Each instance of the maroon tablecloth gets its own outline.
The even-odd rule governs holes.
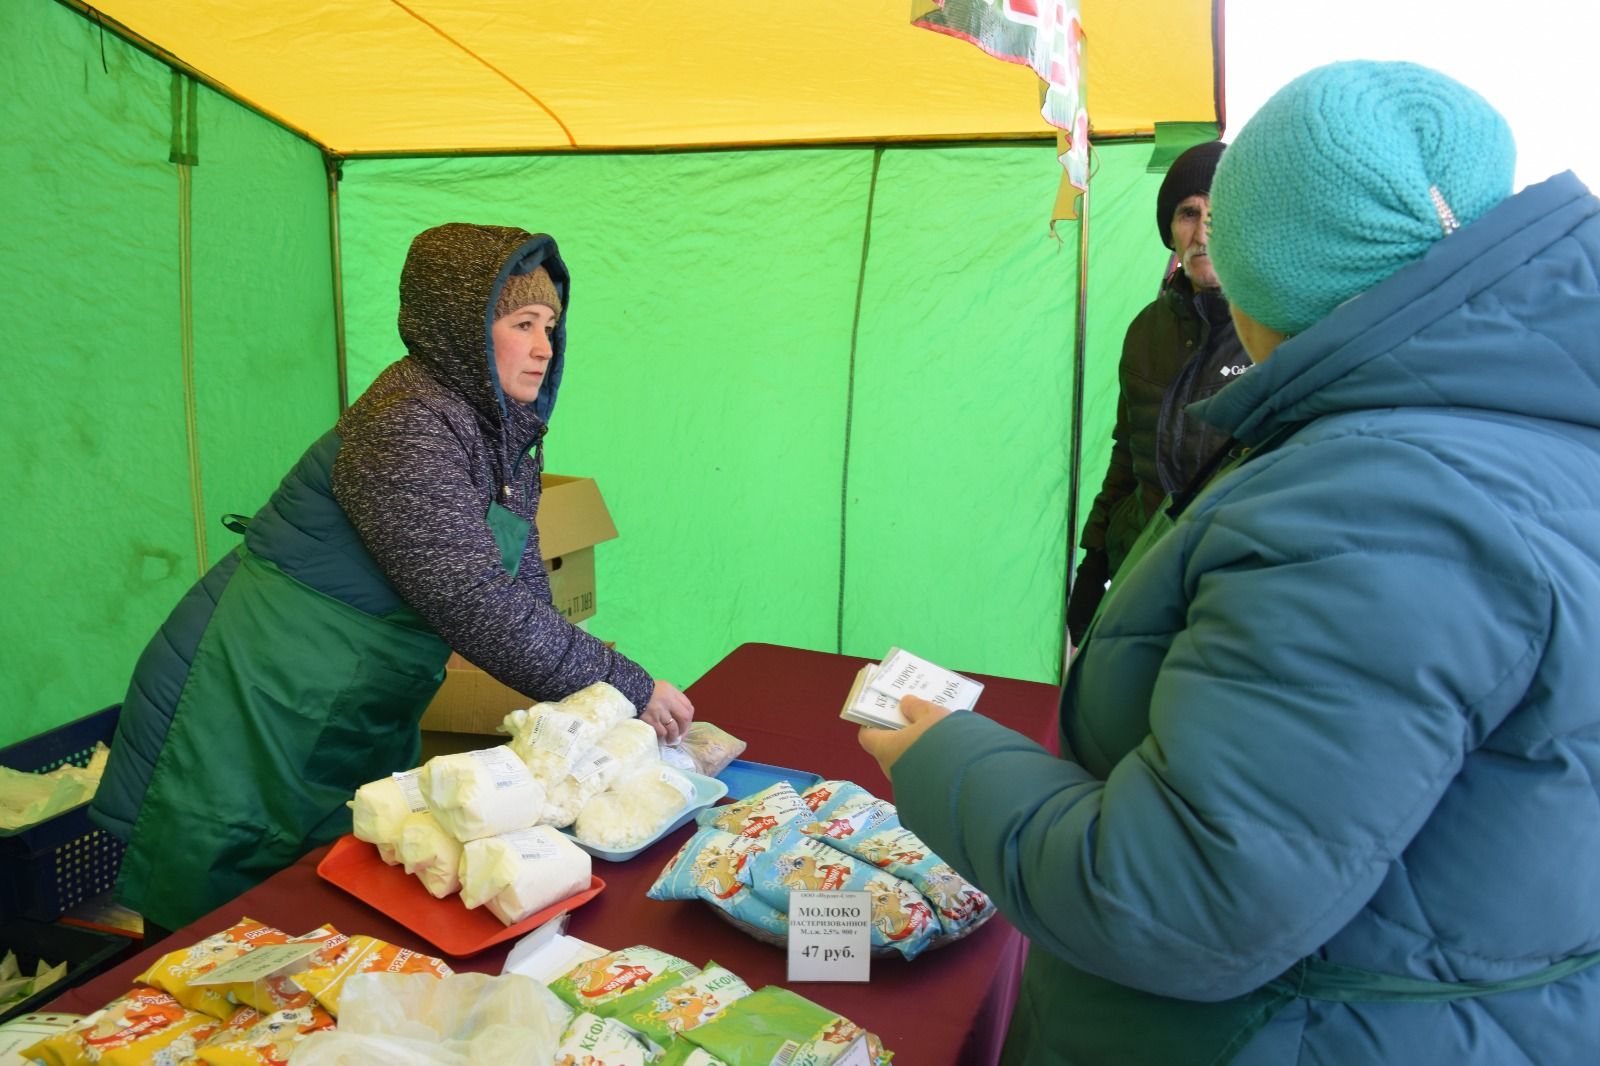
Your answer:
[[[870,984],[799,984],[794,990],[878,1033],[905,1066],[995,1063],[1017,989],[1026,946],[1020,934],[999,915],[963,941],[928,952],[909,963],[896,959],[874,959]],[[763,644],[742,644],[688,690],[700,719],[716,723],[749,743],[745,758],[855,781],[882,795],[888,788],[875,763],[858,747],[855,728],[836,716],[856,672],[866,660]],[[785,953],[739,933],[699,901],[651,901],[645,892],[693,829],[682,828],[626,864],[596,862],[596,872],[609,883],[605,893],[573,913],[569,934],[611,949],[645,943],[700,964],[712,959],[742,976],[753,987],[785,983]],[[431,954],[437,951],[400,925],[319,878],[314,867],[326,849],[321,849],[132,959],[53,1001],[47,1009],[86,1013],[121,995],[155,957],[218,931],[247,916],[296,934],[328,922],[345,933],[364,933]],[[1054,748],[1056,743],[1056,689],[1049,685],[975,675],[986,683],[981,712]],[[457,969],[498,973],[512,941],[468,959],[446,958]]]

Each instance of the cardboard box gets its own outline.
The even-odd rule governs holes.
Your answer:
[[[544,474],[542,478],[542,496],[537,515],[541,552],[551,584],[553,605],[570,621],[577,622],[595,614],[595,584],[594,545],[619,536],[593,479]]]
[[[553,604],[569,621],[578,622],[595,614],[595,582],[594,545],[619,536],[594,480],[586,478],[546,474],[542,476],[542,494],[537,519],[541,551],[551,583]],[[452,653],[446,668],[446,679],[420,720],[426,743],[430,732],[469,735],[472,742],[455,750],[482,748],[481,736],[494,733],[507,712],[531,705],[535,700],[504,685],[460,656]],[[433,739],[434,754],[465,740]]]

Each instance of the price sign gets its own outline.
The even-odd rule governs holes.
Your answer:
[[[790,894],[788,916],[788,981],[811,981],[864,982],[870,979],[870,933],[872,912],[870,895],[864,892],[818,891],[795,891]]]
[[[260,946],[202,975],[190,978],[189,983],[193,985],[247,983],[279,975],[327,945],[324,941],[306,941],[302,942]]]

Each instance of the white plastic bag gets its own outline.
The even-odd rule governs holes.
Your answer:
[[[310,1035],[295,1048],[291,1066],[355,1066],[381,1062],[386,1066],[549,1066],[573,1012],[537,981],[522,975],[463,973],[440,979],[426,974],[367,974],[350,977],[341,996],[338,1028]]]

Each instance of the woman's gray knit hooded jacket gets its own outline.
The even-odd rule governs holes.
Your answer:
[[[535,527],[514,578],[507,570],[485,516],[492,501],[531,521],[539,504],[543,440],[562,374],[572,286],[553,239],[516,229],[455,223],[428,230],[414,240],[401,275],[399,327],[408,355],[387,368],[337,423],[342,443],[332,469],[331,489],[367,549],[403,599],[451,648],[502,682],[535,700],[556,700],[599,680],[613,684],[641,711],[653,691],[653,680],[642,668],[569,622],[554,609]],[[524,406],[506,398],[499,385],[491,345],[492,310],[506,277],[544,266],[556,283],[564,305],[544,386],[535,404]]]

